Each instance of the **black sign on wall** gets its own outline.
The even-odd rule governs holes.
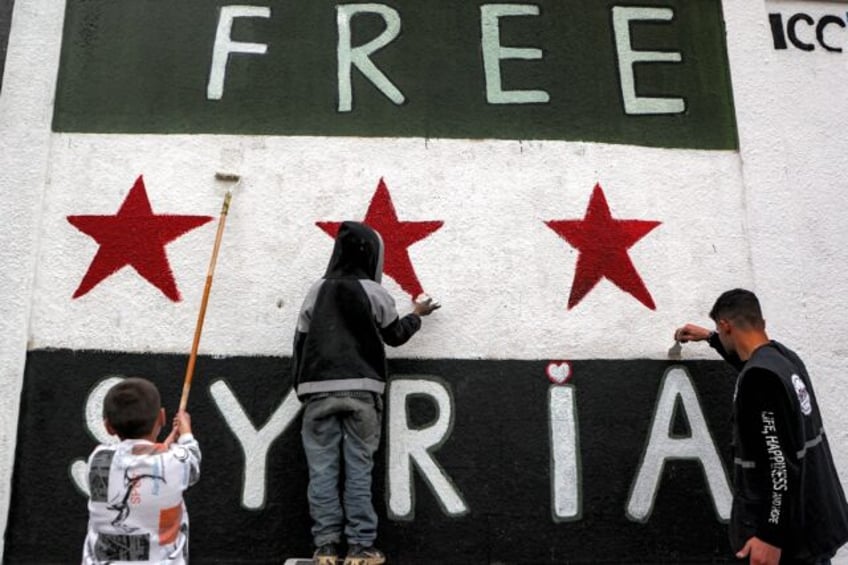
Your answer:
[[[769,22],[772,34],[774,50],[782,50],[791,49],[807,52],[818,52],[843,53],[846,40],[846,30],[848,23],[845,12],[837,15],[831,14],[813,15],[803,12],[793,14],[769,13]]]
[[[2,86],[7,48],[11,22],[11,17],[14,0],[0,0],[0,91],[2,91]]]
[[[379,544],[393,562],[407,565],[517,563],[732,563],[721,511],[730,494],[715,485],[726,480],[733,374],[722,361],[578,360],[565,367],[555,360],[392,360],[383,441],[375,469],[374,500],[380,517]],[[290,396],[289,359],[269,357],[199,358],[189,410],[204,456],[200,482],[187,492],[192,563],[272,564],[311,554],[306,488],[306,467],[300,440],[297,404]],[[6,564],[78,563],[87,523],[86,496],[75,486],[72,469],[85,459],[97,443],[90,424],[99,420],[94,393],[117,374],[146,376],[157,382],[169,413],[178,403],[185,355],[136,354],[59,350],[30,351],[24,382],[5,555]],[[434,441],[414,464],[403,465],[405,456],[424,441]],[[447,424],[439,437],[429,440],[420,432],[441,423]],[[435,464],[425,473],[420,458],[431,458]],[[678,457],[700,452],[704,460]],[[573,465],[577,473],[559,475]]]

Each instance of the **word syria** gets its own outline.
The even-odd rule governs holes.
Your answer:
[[[505,562],[550,562],[552,553],[582,562],[596,560],[599,546],[609,561],[624,562],[639,548],[646,562],[678,562],[681,552],[709,563],[724,550],[731,495],[725,470],[732,462],[729,441],[734,375],[728,364],[720,360],[520,359],[389,359],[390,379],[385,395],[385,439],[374,472],[374,502],[384,520],[386,549],[402,563],[487,562],[495,549]],[[290,358],[270,356],[201,356],[190,407],[195,426],[210,438],[207,459],[221,464],[206,466],[206,478],[187,494],[192,513],[193,561],[237,562],[243,546],[220,534],[236,525],[250,538],[256,563],[278,563],[280,555],[299,555],[310,551],[307,472],[298,425],[301,407],[291,389]],[[85,457],[95,444],[111,440],[102,425],[102,396],[125,375],[144,375],[157,384],[170,413],[180,398],[186,355],[49,349],[29,352],[22,399],[7,550],[11,562],[71,562],[85,531]],[[54,438],[49,458],[44,456],[43,438]],[[33,532],[52,531],[49,545]],[[420,561],[420,547],[434,548]],[[42,418],[43,413],[62,414],[63,418]],[[31,485],[49,485],[49,495]],[[512,539],[530,540],[517,548]],[[81,504],[56,504],[76,499]]]
[[[413,469],[417,470],[437,500],[444,514],[453,517],[465,516],[471,510],[461,491],[461,486],[452,479],[438,461],[438,448],[451,438],[456,417],[455,404],[450,386],[438,376],[419,376],[412,378],[397,378],[391,381],[386,394],[387,416],[387,504],[390,518],[406,522],[415,518]],[[671,460],[692,460],[702,466],[718,520],[729,519],[732,498],[724,467],[709,430],[691,378],[684,366],[674,366],[663,377],[642,459],[635,474],[626,507],[626,516],[630,521],[645,522],[650,518],[662,477],[664,465]],[[242,505],[248,509],[261,509],[265,504],[267,458],[271,446],[294,422],[301,406],[292,390],[261,428],[256,427],[225,380],[218,380],[210,386],[211,397],[245,455]],[[576,394],[573,386],[552,385],[548,390],[546,413],[549,424],[549,452],[551,463],[551,516],[556,523],[579,520],[582,514],[581,477]],[[89,395],[86,410],[88,431],[97,438],[106,435],[96,409],[107,390],[122,380],[116,376],[100,382]],[[423,427],[410,426],[409,404],[412,398],[424,399],[435,408],[436,418]],[[85,492],[87,486],[82,461],[76,461],[70,471],[79,489]],[[673,433],[673,423],[680,413],[684,414],[691,430],[685,435]]]

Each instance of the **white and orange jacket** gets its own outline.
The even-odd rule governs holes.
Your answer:
[[[182,493],[199,479],[201,454],[198,443],[191,434],[183,434],[169,448],[140,439],[125,440],[117,444],[98,446],[88,459],[89,504],[89,524],[83,552],[82,565],[162,564],[183,565],[188,564],[188,517]]]

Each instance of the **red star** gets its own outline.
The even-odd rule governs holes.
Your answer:
[[[628,254],[627,250],[662,222],[655,221],[629,220],[613,219],[600,184],[595,185],[584,220],[553,220],[544,222],[579,252],[574,279],[568,303],[569,310],[576,306],[595,286],[604,276],[624,291],[629,293],[650,309],[655,309],[654,301],[635,268]]]
[[[437,230],[443,225],[443,221],[399,221],[389,192],[382,178],[372,199],[363,222],[380,233],[384,243],[384,272],[398,283],[403,290],[414,298],[424,291],[416,275],[409,256],[408,248]],[[341,222],[327,222],[319,221],[315,224],[335,239]]]
[[[165,245],[189,231],[210,221],[212,216],[154,215],[147,195],[142,176],[140,175],[115,216],[95,215],[76,215],[67,217],[68,221],[79,230],[97,241],[99,248],[79,286],[73,295],[74,299],[83,296],[102,281],[126,265],[132,266],[140,275],[162,291],[172,301],[180,301],[180,295],[165,250]]]

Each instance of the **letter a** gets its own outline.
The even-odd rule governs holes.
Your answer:
[[[662,382],[648,442],[635,480],[632,486],[626,512],[627,518],[639,522],[646,522],[650,518],[666,460],[695,460],[702,464],[716,513],[723,522],[729,520],[732,500],[732,496],[723,464],[716,449],[688,373],[684,367],[678,366],[668,370]],[[687,437],[675,437],[671,434],[675,406],[679,397],[691,428],[691,434]]]

